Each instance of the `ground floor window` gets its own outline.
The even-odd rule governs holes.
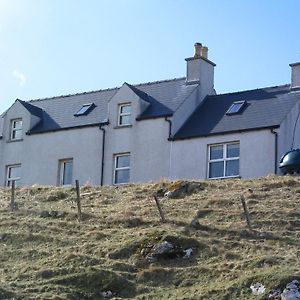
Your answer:
[[[239,176],[239,166],[240,146],[239,142],[234,142],[230,143],[218,144],[208,146],[208,178],[218,178],[235,177]]]
[[[6,186],[9,187],[11,186],[13,181],[15,181],[15,186],[19,186],[21,181],[21,165],[19,164],[15,164],[17,165],[13,165],[7,166],[7,167]]]
[[[122,154],[116,154],[114,158],[114,181],[113,179],[114,184],[125,184],[129,182],[130,178],[130,153],[126,153]]]
[[[73,159],[64,159],[59,161],[59,184],[63,186],[66,185],[70,185],[72,184],[73,170]]]

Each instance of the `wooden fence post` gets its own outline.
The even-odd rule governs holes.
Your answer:
[[[251,224],[250,217],[250,215],[246,204],[245,199],[243,195],[241,195],[241,200],[243,207],[245,215],[245,216],[249,230],[252,231],[253,231]]]
[[[156,203],[161,219],[162,222],[165,222],[165,219],[164,214],[162,210],[161,206],[158,199],[156,195],[154,195],[154,199]]]
[[[11,201],[10,206],[12,212],[16,207],[15,200],[15,180],[12,180],[11,183]]]
[[[81,221],[82,219],[81,204],[80,189],[79,180],[77,180],[75,181],[76,185],[76,189],[77,199],[76,197],[77,202],[78,216],[78,221]]]

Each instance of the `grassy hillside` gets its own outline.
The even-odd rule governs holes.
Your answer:
[[[103,299],[102,292],[111,290],[115,299],[266,299],[269,291],[283,286],[292,279],[300,279],[300,177],[270,177],[254,180],[229,180],[200,182],[201,188],[188,196],[178,199],[163,198],[161,202],[167,221],[162,224],[152,196],[155,192],[174,187],[174,183],[163,182],[155,184],[94,188],[86,186],[82,188],[82,201],[83,221],[78,223],[76,216],[75,189],[38,187],[17,189],[18,210],[11,212],[8,207],[11,191],[0,189],[0,299]],[[193,248],[194,252],[190,259],[180,257],[151,261],[148,255],[154,245],[166,240],[183,249]],[[247,231],[240,198],[243,194],[250,210],[254,233]],[[266,293],[262,296],[252,296],[249,286],[258,281],[266,287]],[[191,220],[199,215],[199,224],[191,226]],[[59,211],[58,215],[52,212],[52,216],[42,211]]]

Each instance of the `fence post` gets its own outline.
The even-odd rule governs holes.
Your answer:
[[[156,195],[154,195],[154,199],[156,203],[161,219],[162,222],[165,222],[165,219],[164,214],[162,210],[161,206],[158,199]]]
[[[245,199],[243,195],[241,195],[241,200],[243,207],[245,215],[245,216],[249,230],[252,231],[253,231],[251,224],[250,217],[250,215],[246,204]]]
[[[76,180],[75,182],[76,186],[76,190],[77,198],[76,197],[77,202],[78,216],[78,221],[81,221],[82,220],[81,205],[80,189],[79,180]]]
[[[16,206],[15,201],[15,180],[12,180],[11,183],[11,201],[10,206],[12,212],[16,207],[15,204]]]

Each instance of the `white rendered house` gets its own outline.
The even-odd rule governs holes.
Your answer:
[[[164,178],[175,179],[197,179],[234,177],[251,178],[277,173],[280,157],[291,148],[300,147],[300,125],[297,121],[300,109],[300,63],[291,64],[292,72],[292,82],[285,85],[217,95],[214,88],[214,63],[207,58],[208,49],[197,42],[194,56],[186,59],[187,73],[183,78],[132,85],[125,83],[120,87],[116,88],[35,100],[25,102],[18,99],[0,118],[0,185],[9,186],[14,179],[18,185],[71,185],[77,178],[82,185],[88,182],[94,185],[107,185],[154,181]]]

